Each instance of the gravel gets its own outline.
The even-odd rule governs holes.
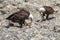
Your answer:
[[[35,10],[34,8],[32,8],[31,6],[27,6],[24,4],[25,0],[19,0],[17,1],[17,0],[0,0],[0,40],[60,40],[60,19],[59,16],[60,16],[60,11],[59,10],[60,10],[60,7],[59,6],[60,6],[60,0],[34,0],[32,1],[32,0],[26,0],[27,2],[29,2],[33,4],[33,3],[36,3],[40,5],[47,5],[53,7],[55,10],[58,10],[58,12],[52,15],[50,15],[50,17],[54,17],[53,19],[49,20],[47,22],[46,21],[40,22],[41,19],[41,16],[38,11]],[[25,7],[30,10],[30,11],[33,15],[34,16],[34,19],[33,19],[34,20],[30,28],[29,27],[25,27],[25,28],[18,28],[18,27],[13,27],[11,26],[9,28],[4,27],[7,26],[9,24],[9,21],[8,20],[6,20],[7,17],[13,13],[19,10],[21,7]],[[28,7],[28,8],[27,7]]]

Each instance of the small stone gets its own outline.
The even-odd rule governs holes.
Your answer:
[[[4,6],[4,5],[0,3],[0,8],[3,8]]]

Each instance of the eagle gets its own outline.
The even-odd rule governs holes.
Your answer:
[[[20,9],[20,10],[14,13],[8,17],[6,19],[11,21],[15,23],[19,23],[21,25],[18,27],[22,28],[23,23],[25,25],[26,21],[25,23],[25,20],[30,19],[31,19],[31,22],[33,17],[32,15],[29,11],[23,8]],[[13,26],[13,24],[9,22],[9,25]]]
[[[51,6],[43,6],[37,10],[41,13],[42,17],[42,20],[44,20],[44,16],[47,17],[45,19],[48,20],[49,19],[49,15],[52,14],[54,14],[54,12],[58,12],[59,11],[55,11]]]

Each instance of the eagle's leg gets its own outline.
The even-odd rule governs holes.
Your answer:
[[[49,14],[46,15],[46,20],[48,20],[49,16]]]
[[[26,28],[26,24],[24,20],[22,26],[24,30]]]
[[[25,27],[25,21],[23,20],[19,22],[20,26],[17,27],[23,28],[21,27]]]
[[[46,22],[48,22],[49,14],[46,14]]]
[[[44,18],[45,14],[43,12],[42,16],[42,20],[40,21],[44,21]]]

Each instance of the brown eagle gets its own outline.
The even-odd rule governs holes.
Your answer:
[[[8,17],[5,19],[7,19],[13,22],[21,24],[20,25],[19,27],[22,28],[22,25],[25,24],[25,20],[29,18],[30,14],[30,12],[23,8],[19,11],[14,13]],[[8,23],[11,25],[14,25],[10,23]]]

